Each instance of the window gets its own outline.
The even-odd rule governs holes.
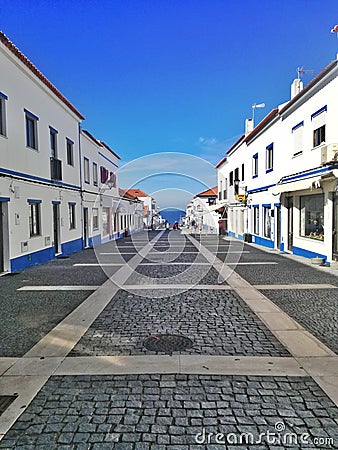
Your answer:
[[[66,138],[66,146],[67,160],[67,164],[73,166],[74,166],[74,143],[70,139]]]
[[[85,157],[84,158],[84,179],[85,183],[90,183],[90,179],[89,166],[89,159]]]
[[[98,167],[96,163],[93,163],[93,183],[96,187],[98,183]]]
[[[76,228],[75,210],[75,203],[70,203],[68,204],[69,212],[69,229],[71,230]]]
[[[41,214],[40,207],[41,201],[28,201],[29,205],[29,225],[30,237],[38,236],[41,235],[41,229],[40,220]]]
[[[232,186],[234,181],[234,174],[232,170],[229,175],[229,185]]]
[[[109,171],[104,167],[102,165],[100,169],[101,173],[101,183],[104,184],[108,181],[109,177]]]
[[[98,214],[98,208],[94,208],[92,209],[93,221],[93,231],[99,229]]]
[[[324,194],[319,194],[317,195],[309,195],[300,197],[300,235],[304,237],[310,238],[323,241],[324,239]]]
[[[26,110],[25,111],[26,133],[26,146],[33,149],[38,150],[38,140],[37,127],[38,117]]]
[[[319,146],[321,143],[325,142],[325,125],[322,125],[322,126],[318,128],[313,131],[313,147]]]
[[[58,131],[51,127],[49,127],[50,129],[50,147],[51,157],[55,159],[57,159],[57,137]]]
[[[264,237],[269,238],[271,238],[271,217],[270,213],[271,211],[271,207],[269,204],[268,206],[264,206],[263,209],[264,230],[263,231]]]
[[[110,233],[110,209],[105,207],[103,207],[102,210],[102,219],[103,235],[109,235]]]
[[[220,180],[220,184],[219,188],[218,199],[221,200],[222,200],[222,180]]]
[[[252,167],[253,178],[256,178],[258,175],[258,153],[254,155],[253,156],[253,169]]]
[[[6,101],[8,98],[6,95],[0,92],[0,135],[4,136],[8,135],[6,133]]]
[[[253,209],[253,222],[254,234],[258,235],[259,233],[259,206],[254,206]]]
[[[244,162],[241,167],[241,181],[244,181],[245,179],[245,167]]]
[[[271,172],[273,169],[273,144],[270,144],[270,145],[266,147],[266,173]]]
[[[296,125],[292,128],[293,140],[293,156],[298,156],[302,154],[303,152],[303,135],[304,121],[303,121]]]
[[[234,174],[234,181],[239,181],[239,168],[236,168]]]

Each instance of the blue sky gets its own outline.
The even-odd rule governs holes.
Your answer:
[[[121,155],[123,164],[148,154],[163,152],[185,153],[205,159],[214,165],[223,157],[227,149],[244,132],[244,119],[251,116],[251,103],[266,102],[266,109],[256,110],[257,122],[275,106],[289,99],[290,85],[299,66],[315,71],[313,75],[305,74],[302,81],[306,84],[333,59],[338,51],[338,39],[329,31],[338,21],[338,0],[268,0],[244,1],[210,0],[121,0],[117,1],[59,0],[30,1],[0,0],[0,28],[86,117],[84,127],[101,140],[105,141]],[[210,164],[210,185],[217,180]],[[155,182],[147,188],[153,192],[161,187]],[[173,177],[172,188],[181,188],[180,183]]]

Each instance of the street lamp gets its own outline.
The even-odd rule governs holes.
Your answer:
[[[255,126],[254,123],[254,112],[256,108],[263,108],[265,107],[265,103],[261,103],[257,104],[255,102],[252,106],[252,124],[253,128]]]

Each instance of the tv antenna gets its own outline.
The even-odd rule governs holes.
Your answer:
[[[304,66],[302,66],[297,68],[297,78],[300,79],[301,79],[302,75],[309,74],[313,74],[316,72],[313,70],[306,70],[305,71]]]

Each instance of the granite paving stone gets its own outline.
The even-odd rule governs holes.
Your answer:
[[[194,290],[163,299],[143,297],[123,291],[119,291],[111,302],[97,318],[71,352],[70,356],[134,355],[149,354],[156,354],[144,348],[144,340],[152,334],[179,334],[189,337],[193,342],[193,347],[179,352],[185,354],[234,355],[290,356],[287,351],[243,301],[234,292],[213,290],[209,292],[202,290]]]
[[[247,444],[244,448],[251,448],[251,444],[259,440],[260,433],[264,433],[261,444],[268,449],[276,449],[281,443],[283,448],[301,449],[306,448],[335,448],[338,441],[338,428],[337,409],[311,378],[305,377],[212,376],[204,375],[171,375],[171,381],[176,384],[172,389],[172,398],[178,391],[183,399],[179,408],[169,406],[168,401],[163,399],[162,375],[140,375],[96,376],[82,375],[80,376],[52,376],[26,410],[0,442],[0,449],[21,448],[39,450],[46,444],[50,450],[65,447],[76,450],[81,446],[89,450],[109,448],[129,448],[133,450],[148,448],[160,448],[171,450],[174,446],[181,449],[222,447],[230,449],[236,443],[235,449]],[[101,409],[107,412],[102,416],[103,422],[100,431],[95,424],[96,412],[90,415],[84,415],[84,421],[73,425],[72,432],[61,429],[50,431],[48,418],[54,415],[59,415],[58,423],[65,424],[66,412],[56,414],[57,406],[49,409],[49,416],[42,415],[39,406],[47,404],[49,395],[68,392],[68,409],[78,408],[80,417],[84,408],[95,408],[98,402],[93,398],[84,403],[79,400],[82,392],[89,389],[100,399]],[[127,403],[135,388],[135,381],[140,381],[143,388],[140,402],[137,407],[126,408],[120,424],[112,421],[115,398],[122,398]],[[164,403],[169,411],[168,420],[159,414],[162,408],[156,406],[151,411],[151,416],[147,416],[147,409],[145,405],[149,396],[145,391],[144,384],[147,380],[157,386],[155,404]],[[262,391],[262,384],[270,381],[271,386],[278,386],[278,382],[288,387],[291,396],[281,400],[275,387],[271,387],[272,395],[267,396]],[[250,391],[259,399],[258,404],[254,406],[255,416],[248,413],[252,405],[249,396],[236,396],[235,392],[239,381],[244,392]],[[218,405],[222,401],[222,390],[224,385],[228,385],[232,398],[237,398],[233,406],[228,406],[224,414],[224,404]],[[208,402],[206,387],[214,386],[218,396],[217,402]],[[154,418],[156,422],[149,425],[134,420],[135,416],[141,419],[148,417]],[[276,435],[280,441],[272,443],[265,438],[268,431]],[[291,399],[303,397],[305,393],[309,400],[307,404],[295,402]],[[195,402],[193,387],[197,387],[203,401]],[[320,419],[315,419],[318,403],[324,416]],[[295,436],[292,446],[287,445],[287,433]],[[322,447],[314,445],[317,439],[327,443]],[[240,441],[241,437],[247,436],[254,441]],[[301,443],[301,436],[307,436],[306,444]],[[21,423],[28,423],[28,428],[21,428]],[[210,411],[217,412],[213,417],[208,416]],[[42,422],[38,427],[34,426],[37,422]],[[308,413],[309,417],[304,417],[304,412]],[[178,413],[188,412],[186,416]],[[110,392],[108,398],[105,392]]]

